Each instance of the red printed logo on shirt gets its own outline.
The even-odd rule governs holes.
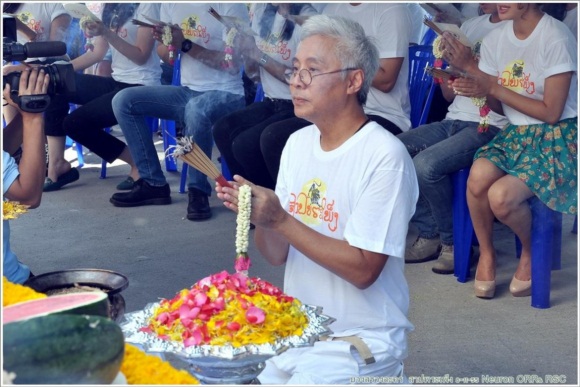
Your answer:
[[[188,17],[180,23],[181,28],[185,37],[192,39],[190,40],[198,39],[202,41],[206,44],[210,41],[210,35],[207,31],[207,27],[200,24],[200,19],[198,15],[193,15]]]
[[[525,74],[525,64],[523,60],[516,60],[509,63],[499,77],[499,83],[503,86],[521,95],[524,90],[527,94],[531,95],[535,94],[535,83],[530,80],[530,73]]]
[[[321,181],[316,179],[312,179],[305,184],[300,193],[290,193],[291,199],[289,205],[289,214],[296,216],[306,225],[316,226],[326,222],[328,228],[331,232],[335,232],[338,226],[339,214],[334,210],[335,200],[329,200],[326,196],[326,185]]]

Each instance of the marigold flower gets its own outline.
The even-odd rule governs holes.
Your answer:
[[[22,302],[47,297],[47,295],[42,293],[37,292],[31,288],[23,285],[17,284],[10,282],[4,275],[3,278],[2,290],[3,298],[3,307],[4,307]]]

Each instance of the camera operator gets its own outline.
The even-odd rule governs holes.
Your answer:
[[[16,103],[10,98],[10,86],[8,83],[3,90],[4,103],[7,103],[20,113],[20,118],[22,138],[22,156],[18,166],[9,153],[3,150],[3,198],[35,208],[40,205],[46,165],[44,147],[45,142],[43,114],[22,111]],[[29,268],[18,260],[16,256],[10,249],[9,241],[10,237],[9,220],[3,220],[3,275],[13,283],[24,283],[31,274]],[[25,68],[22,73],[19,84],[19,96],[42,95],[47,93],[49,77],[42,68]]]
[[[17,30],[16,34],[18,43],[23,44],[30,42],[61,41],[65,41],[71,21],[71,17],[64,8],[61,3],[3,3],[3,14],[7,14],[15,16],[16,26]],[[5,106],[3,109],[4,118],[7,125],[3,131],[5,138],[11,138],[10,143],[4,143],[3,149],[12,148],[14,143],[16,145],[15,151],[22,142],[22,133],[19,131],[21,127],[21,119],[18,114],[18,111],[11,106]],[[44,64],[48,64],[63,57],[49,58],[30,58],[26,60],[27,65]],[[10,64],[3,66],[3,75],[16,71],[22,71],[26,66],[23,64]],[[14,124],[10,124],[15,120]]]

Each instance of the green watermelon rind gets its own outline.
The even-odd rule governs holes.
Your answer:
[[[110,317],[110,305],[108,295],[104,292],[86,292],[57,295],[39,299],[31,300],[15,304],[2,308],[2,324],[55,314],[64,313],[69,314],[92,315],[106,317]]]
[[[124,355],[124,336],[119,326],[110,319],[98,316],[63,314],[55,314],[3,324],[3,367],[6,371],[16,373],[14,383],[19,384],[110,384],[118,374]]]

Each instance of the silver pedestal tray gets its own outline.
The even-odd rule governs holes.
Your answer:
[[[140,328],[147,327],[149,319],[160,303],[150,303],[143,310],[125,314],[123,321],[120,325],[125,336],[126,342],[138,346],[146,352],[160,354],[163,358],[179,368],[187,367],[189,371],[204,384],[244,384],[252,382],[260,373],[264,369],[266,360],[287,350],[292,347],[302,347],[312,345],[321,336],[333,333],[327,326],[336,319],[322,314],[322,308],[303,304],[300,309],[307,315],[309,323],[300,336],[291,336],[277,341],[273,344],[251,345],[236,347],[229,345],[218,346],[212,345],[205,345],[185,347],[182,342],[165,340],[159,338],[154,334],[142,332]]]

